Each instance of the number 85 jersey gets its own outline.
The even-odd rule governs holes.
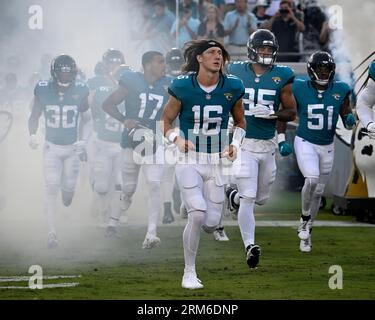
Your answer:
[[[173,80],[169,88],[169,93],[181,102],[181,108],[179,116],[180,129],[184,138],[191,141],[195,144],[197,152],[216,153],[222,151],[226,143],[228,122],[231,110],[238,100],[244,95],[245,89],[241,80],[234,76],[220,74],[219,82],[214,90],[208,93],[201,88],[198,82],[196,73],[191,73],[186,75],[182,75]]]
[[[351,89],[346,83],[339,81],[332,81],[324,92],[318,92],[310,80],[297,80],[292,84],[293,91],[297,104],[297,108],[299,120],[299,126],[297,130],[296,135],[314,144],[321,145],[328,145],[332,143],[334,136],[339,114],[345,98],[350,94]]]
[[[45,126],[46,130],[45,135],[45,139],[48,141],[58,145],[69,145],[74,143],[77,141],[78,133],[78,121],[79,113],[87,110],[80,110],[80,106],[89,93],[89,90],[86,84],[79,82],[74,83],[64,94],[59,93],[55,85],[52,81],[40,81],[36,86],[34,90],[35,97],[39,99],[45,118]]]

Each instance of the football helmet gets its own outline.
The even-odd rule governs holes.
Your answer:
[[[111,72],[118,66],[122,64],[125,64],[125,59],[123,54],[121,51],[111,48],[110,48],[103,54],[102,61],[104,64],[108,69]]]
[[[94,72],[96,76],[104,76],[106,73],[106,68],[103,62],[101,61],[99,61],[95,66]]]
[[[168,51],[165,58],[167,66],[167,72],[172,75],[176,76],[181,74],[181,68],[184,62],[184,58],[182,52],[179,48],[173,48],[169,51]]]
[[[327,52],[322,51],[318,51],[313,53],[308,60],[307,64],[307,68],[308,74],[311,80],[316,84],[324,86],[329,84],[334,78],[336,65],[331,55]]]
[[[269,66],[273,65],[275,62],[279,47],[277,40],[275,36],[271,31],[264,29],[259,29],[251,34],[247,43],[248,55],[249,59],[254,62],[262,65]],[[262,54],[262,56],[258,53],[258,49],[262,47],[268,47],[272,48],[272,53],[266,54]]]
[[[73,83],[77,76],[78,71],[75,60],[71,56],[64,54],[57,56],[52,62],[51,67],[51,74],[53,81],[57,83],[58,85],[63,87],[67,87]]]

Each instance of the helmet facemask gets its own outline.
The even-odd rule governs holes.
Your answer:
[[[268,66],[273,65],[276,59],[276,57],[277,51],[275,47],[271,46],[268,46],[264,45],[266,46],[260,46],[256,48],[255,49],[255,55],[256,59],[255,62],[262,65]]]
[[[55,59],[52,63],[51,68],[51,74],[53,79],[60,87],[64,87],[66,88],[70,86],[75,80],[78,72],[75,62],[71,57],[65,55],[61,55]]]
[[[309,59],[307,63],[307,68],[308,74],[312,82],[318,85],[322,86],[326,86],[334,79],[335,73],[335,63],[331,55],[326,52],[321,51],[312,54]]]
[[[261,65],[266,66],[272,66],[275,62],[279,47],[276,39],[273,33],[268,30],[263,29],[259,29],[252,34],[249,38],[247,45],[248,49],[248,56],[250,60]]]

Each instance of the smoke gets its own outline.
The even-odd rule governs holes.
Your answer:
[[[128,64],[139,70],[143,47],[138,46],[140,41],[131,34],[134,27],[135,20],[141,13],[131,1],[115,0],[85,0],[79,1],[39,0],[38,5],[43,9],[43,30],[31,30],[29,24],[30,18],[29,7],[36,4],[33,0],[22,1],[2,1],[0,5],[1,17],[7,17],[0,24],[7,26],[8,33],[0,35],[0,77],[11,71],[17,74],[21,87],[11,105],[4,106],[0,96],[0,109],[10,108],[14,117],[14,123],[8,136],[0,146],[0,255],[14,253],[13,265],[19,263],[21,258],[45,253],[48,262],[47,241],[47,224],[43,206],[44,196],[43,153],[43,128],[39,127],[38,138],[41,143],[38,150],[31,150],[28,145],[29,136],[27,122],[30,112],[29,106],[32,96],[32,87],[26,87],[32,73],[41,69],[41,57],[48,52],[54,56],[63,53],[71,55],[88,77],[93,76],[94,67],[107,49],[112,47],[121,50]],[[63,249],[59,251],[62,256],[70,256],[73,250],[77,256],[93,257],[96,253],[86,249],[101,246],[106,247],[104,239],[104,230],[97,227],[97,219],[92,218],[93,206],[92,192],[89,183],[89,166],[82,163],[80,175],[72,205],[68,208],[63,207],[59,198],[56,224],[59,239]],[[129,211],[129,222],[147,224],[147,210],[144,203],[145,195],[138,192]],[[8,56],[16,56],[18,62],[12,65],[6,64]],[[85,247],[77,251],[78,243],[85,243]],[[138,189],[146,190],[141,180]]]

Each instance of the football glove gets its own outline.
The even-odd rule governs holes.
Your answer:
[[[293,153],[293,150],[291,146],[288,142],[284,141],[283,141],[278,144],[279,150],[280,155],[284,157],[287,156],[288,156]]]
[[[249,114],[253,116],[259,118],[270,119],[274,119],[277,117],[274,115],[274,111],[272,110],[267,106],[260,104],[256,104],[255,107],[249,109]]]
[[[74,148],[74,150],[79,157],[80,160],[86,162],[84,161],[88,161],[87,160],[86,143],[87,145],[86,141],[80,140],[73,144]]]
[[[39,145],[39,143],[36,135],[34,134],[32,134],[31,136],[30,134],[29,143],[30,148],[35,149],[37,149]]]
[[[346,129],[350,130],[355,126],[356,122],[356,120],[354,116],[352,116],[354,115],[350,113],[345,115],[344,116],[344,124]]]

